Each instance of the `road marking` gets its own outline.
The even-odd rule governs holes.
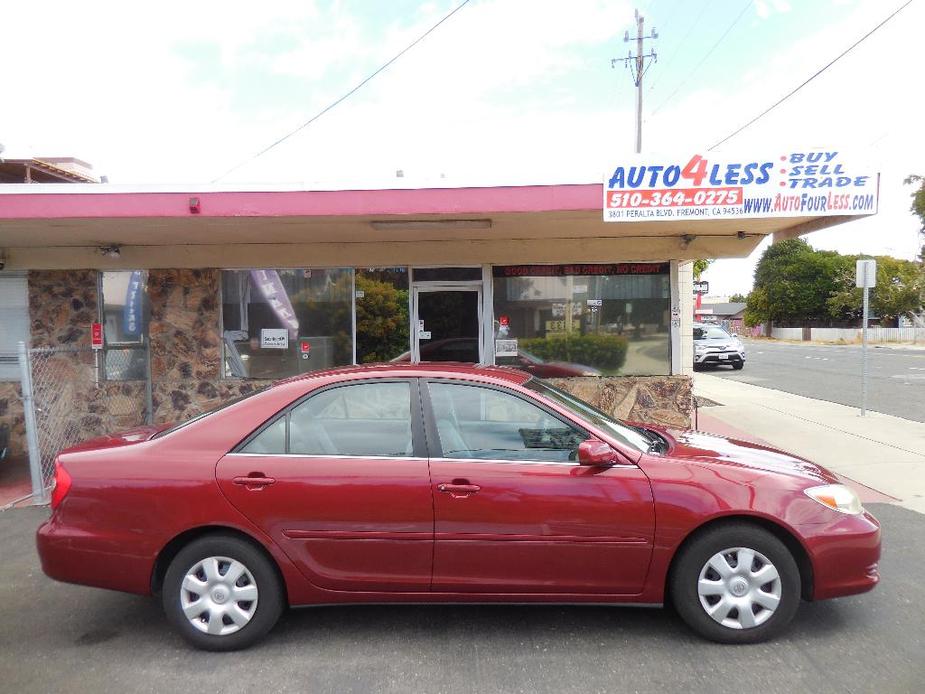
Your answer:
[[[925,374],[899,374],[895,375],[892,375],[891,378],[900,379],[925,379]]]

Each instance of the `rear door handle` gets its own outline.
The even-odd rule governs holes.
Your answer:
[[[440,483],[437,488],[441,492],[448,493],[454,498],[465,498],[480,491],[480,486],[472,484]]]
[[[232,482],[237,485],[244,486],[250,489],[261,489],[267,486],[274,484],[276,480],[274,478],[258,475],[250,475],[248,476],[240,476],[232,478]]]

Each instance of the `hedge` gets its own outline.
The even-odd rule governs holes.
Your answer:
[[[629,341],[625,337],[612,335],[588,335],[551,336],[544,338],[519,339],[519,345],[524,349],[547,361],[561,361],[581,364],[602,369],[619,370],[625,363]]]

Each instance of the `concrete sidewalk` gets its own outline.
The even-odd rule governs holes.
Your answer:
[[[694,377],[694,395],[716,402],[721,406],[699,408],[704,419],[699,428],[709,432],[711,420],[730,429],[748,432],[748,439],[769,442],[774,446],[821,464],[866,486],[896,498],[902,506],[925,514],[925,424],[874,412],[862,418],[859,409],[698,373]],[[727,433],[712,426],[715,433]]]

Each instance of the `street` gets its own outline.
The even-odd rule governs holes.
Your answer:
[[[745,340],[747,359],[744,369],[736,371],[724,367],[708,369],[706,373],[724,378],[850,406],[861,407],[861,347],[856,345],[807,345],[759,340]],[[925,350],[897,349],[869,346],[868,409],[925,423]]]
[[[882,584],[870,594],[832,601],[803,604],[788,632],[778,640],[753,646],[721,646],[695,638],[669,610],[596,606],[362,606],[304,609],[288,613],[265,641],[249,651],[224,654],[205,653],[189,649],[166,623],[157,600],[53,582],[41,573],[34,547],[34,531],[48,510],[35,508],[0,512],[0,690],[12,692],[161,692],[184,691],[347,692],[710,692],[917,692],[925,675],[925,625],[921,619],[925,593],[919,570],[925,561],[925,516],[895,506],[878,504],[869,507],[883,524]]]

